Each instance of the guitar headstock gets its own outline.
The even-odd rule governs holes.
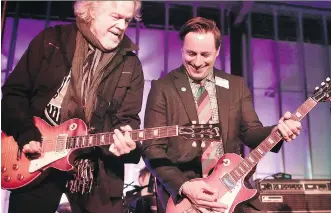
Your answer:
[[[326,78],[325,82],[323,82],[321,83],[321,87],[316,87],[314,92],[312,96],[313,99],[318,102],[323,102],[330,101],[331,99],[331,84],[330,77]]]
[[[219,124],[192,124],[188,126],[179,126],[179,130],[178,135],[183,137],[186,139],[195,139],[214,140],[220,140],[221,138],[219,126]]]

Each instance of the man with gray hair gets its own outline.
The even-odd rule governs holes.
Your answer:
[[[139,48],[124,34],[129,24],[133,18],[139,21],[141,1],[79,1],[75,3],[74,10],[76,17],[76,23],[72,24],[55,26],[44,30],[32,40],[28,48],[2,88],[3,95],[2,104],[2,131],[8,135],[13,136],[23,154],[35,158],[43,154],[41,140],[41,133],[34,123],[33,116],[40,117],[53,127],[73,118],[80,118],[87,124],[89,133],[109,132],[114,131],[114,143],[110,146],[104,146],[86,150],[73,161],[77,172],[72,175],[58,170],[52,170],[41,182],[19,190],[13,190],[10,195],[9,208],[9,213],[54,213],[58,207],[62,193],[66,193],[74,213],[80,213],[123,212],[123,203],[122,198],[125,163],[138,163],[140,159],[140,144],[133,141],[129,133],[133,129],[139,128],[140,122],[139,113],[141,108],[144,84],[144,79],[141,62],[133,52]]]

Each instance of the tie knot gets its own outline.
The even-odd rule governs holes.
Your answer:
[[[195,80],[194,79],[193,83],[198,84],[201,86],[199,87],[204,87],[205,83],[205,81],[199,80],[201,81]]]

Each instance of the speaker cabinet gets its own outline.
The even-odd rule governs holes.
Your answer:
[[[267,212],[292,213],[292,212],[301,213],[307,212],[322,213],[331,213],[331,180],[281,180],[278,179],[274,180],[265,180],[261,181],[257,180],[256,185],[260,193],[259,198]]]

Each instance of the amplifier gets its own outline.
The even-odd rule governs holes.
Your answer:
[[[260,193],[259,198],[267,212],[278,212],[280,213],[301,212],[331,213],[331,180],[291,180],[287,179],[281,180],[282,179],[272,180],[260,180],[255,181],[256,186]]]

